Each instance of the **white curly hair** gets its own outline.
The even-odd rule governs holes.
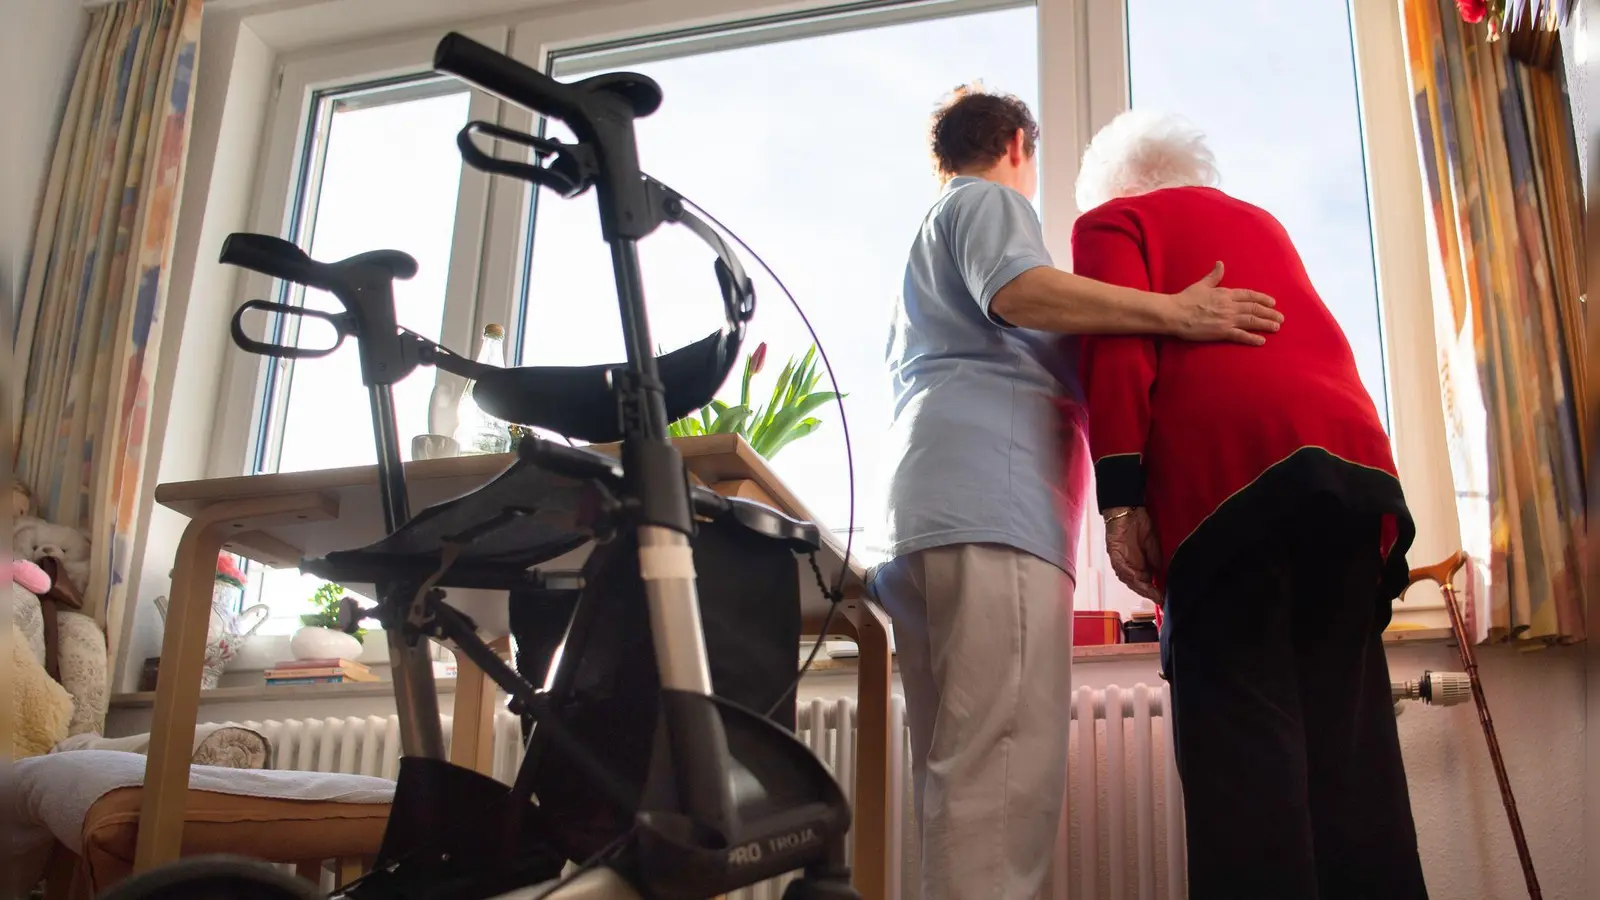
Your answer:
[[[1113,199],[1139,195],[1165,188],[1188,186],[1216,186],[1220,180],[1214,157],[1201,130],[1185,118],[1175,115],[1139,110],[1129,110],[1119,115],[1098,132],[1085,150],[1076,185],[1076,201],[1080,212],[1085,212]]]

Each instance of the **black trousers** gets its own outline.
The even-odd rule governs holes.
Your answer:
[[[1172,689],[1176,761],[1182,781],[1187,825],[1189,897],[1197,900],[1425,900],[1426,894],[1394,714],[1388,670],[1380,635],[1390,620],[1390,602],[1379,598],[1378,518],[1320,511],[1280,530],[1268,542],[1241,554],[1206,585],[1170,585],[1165,610],[1170,625],[1164,662]]]

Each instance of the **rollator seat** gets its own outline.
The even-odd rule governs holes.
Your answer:
[[[458,556],[436,585],[445,588],[500,590],[538,589],[541,577],[529,569],[576,549],[595,539],[592,522],[601,493],[595,487],[619,489],[623,475],[620,461],[598,452],[528,436],[519,444],[517,460],[496,478],[472,492],[422,510],[396,532],[364,547],[329,553],[326,557],[302,561],[302,571],[333,582],[360,583],[426,579],[438,569],[447,545],[456,545]],[[697,515],[703,518],[731,522],[760,535],[787,543],[795,553],[815,552],[821,544],[818,528],[750,500],[723,497],[705,488],[693,488],[692,499]]]
[[[477,377],[472,397],[483,410],[504,421],[542,428],[588,443],[611,443],[623,439],[611,375],[622,363],[571,367],[533,366],[507,368]],[[689,345],[657,357],[658,374],[664,390],[668,421],[675,421],[709,403],[726,379],[738,354],[739,338],[734,331],[719,331]]]

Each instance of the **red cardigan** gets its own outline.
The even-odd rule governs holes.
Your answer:
[[[1406,579],[1404,554],[1414,534],[1384,429],[1360,379],[1348,340],[1316,292],[1286,231],[1269,213],[1210,188],[1174,188],[1110,202],[1079,217],[1073,231],[1074,271],[1100,281],[1164,293],[1180,292],[1224,260],[1224,286],[1246,286],[1273,296],[1286,321],[1261,347],[1137,336],[1090,336],[1084,339],[1082,370],[1100,507],[1147,506],[1163,548],[1161,583],[1208,578],[1219,566],[1306,508],[1306,502],[1319,494],[1356,511],[1370,511],[1384,516],[1385,585],[1398,594]]]

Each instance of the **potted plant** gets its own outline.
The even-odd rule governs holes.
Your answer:
[[[310,598],[314,611],[300,617],[303,627],[291,638],[291,651],[296,659],[332,659],[357,660],[363,653],[362,639],[367,631],[363,626],[365,610],[353,597],[346,595],[343,585],[325,582]]]
[[[747,356],[741,381],[739,403],[734,406],[719,400],[669,425],[669,434],[675,437],[735,433],[740,435],[763,457],[770,460],[792,442],[816,432],[823,422],[811,413],[841,397],[833,392],[814,390],[822,374],[817,370],[817,351],[814,345],[797,361],[792,357],[780,373],[767,404],[751,405],[752,379],[764,368],[767,346],[763,341]]]

